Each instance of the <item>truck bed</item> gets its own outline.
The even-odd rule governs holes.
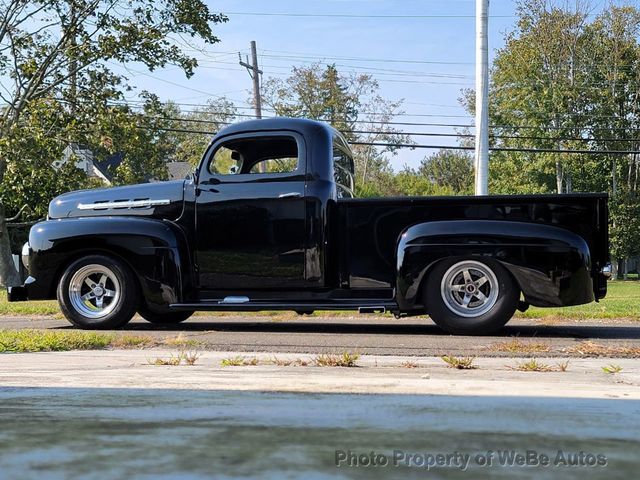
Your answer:
[[[425,197],[342,199],[338,201],[339,225],[337,236],[344,256],[341,261],[340,281],[349,283],[350,288],[377,289],[393,288],[395,276],[395,253],[399,236],[407,227],[421,222],[459,220],[488,220],[535,223],[553,226],[568,230],[582,237],[588,244],[594,265],[603,266],[608,260],[608,244],[607,227],[608,221],[607,194],[556,194],[552,195]]]

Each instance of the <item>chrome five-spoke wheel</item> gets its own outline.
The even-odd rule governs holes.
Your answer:
[[[496,260],[484,257],[466,258],[444,258],[429,271],[423,290],[423,301],[427,312],[433,321],[449,333],[458,334],[486,334],[494,331],[503,326],[512,316],[516,309],[520,294],[520,289],[507,269]]]
[[[69,284],[69,298],[73,307],[81,314],[86,317],[94,319],[101,318],[109,314],[113,310],[120,300],[121,288],[120,283],[113,271],[105,266],[97,264],[90,264],[79,269],[73,276]]]
[[[138,284],[131,269],[122,260],[111,256],[95,254],[83,257],[70,264],[63,273],[57,291],[57,297],[62,311],[67,319],[74,325],[81,328],[94,329],[105,329],[118,328],[126,324],[133,316],[140,303]]]
[[[441,281],[441,296],[447,308],[457,315],[464,317],[475,317],[480,316],[492,309],[498,299],[499,291],[498,279],[492,270],[484,264],[476,261],[462,261],[451,266],[445,273]]]

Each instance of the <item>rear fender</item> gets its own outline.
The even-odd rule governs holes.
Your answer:
[[[588,303],[594,300],[594,288],[591,276],[591,260],[588,245],[582,237],[563,229],[548,225],[522,222],[471,220],[420,223],[407,228],[401,235],[398,242],[396,272],[397,301],[402,311],[422,310],[426,308],[422,303],[422,286],[431,268],[438,262],[446,258],[465,258],[474,257],[494,259],[507,269],[512,275],[523,293],[526,302],[538,306],[564,306]]]
[[[72,261],[90,254],[104,254],[117,256],[130,266],[139,281],[144,299],[148,305],[159,308],[184,301],[184,292],[192,287],[191,265],[187,242],[182,230],[172,222],[145,218],[127,217],[99,217],[56,220],[41,222],[32,227],[29,237],[30,257],[29,273],[33,280],[28,286],[29,299],[54,299],[58,280],[64,270]]]

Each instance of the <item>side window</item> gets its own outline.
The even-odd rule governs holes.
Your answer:
[[[338,198],[354,198],[354,183],[353,160],[344,150],[334,145],[333,154],[334,177],[337,187]]]
[[[210,163],[209,169],[211,174],[224,175],[235,174],[239,173],[242,165],[242,162],[236,151],[229,148],[224,145],[217,149]]]
[[[260,161],[252,167],[249,173],[288,173],[293,172],[297,169],[298,163],[298,158],[288,158],[284,157],[282,158],[273,158]]]
[[[297,171],[300,165],[297,140],[293,137],[284,135],[280,136],[262,136],[234,139],[227,142],[217,148],[211,159],[208,167],[211,174],[218,175],[251,174],[274,174],[289,173]]]

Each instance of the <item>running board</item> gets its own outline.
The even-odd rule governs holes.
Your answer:
[[[362,306],[358,308],[358,312],[361,314],[372,314],[379,313],[384,314],[387,310],[385,306]]]
[[[396,302],[388,302],[371,304],[367,304],[363,302],[333,302],[311,303],[302,302],[290,303],[268,302],[254,302],[246,300],[246,297],[226,297],[225,299],[213,301],[190,303],[178,303],[169,305],[172,310],[230,311],[251,311],[274,310],[293,311],[302,310],[306,311],[311,310],[352,310],[361,313],[384,313],[388,311],[397,311],[399,307]]]

